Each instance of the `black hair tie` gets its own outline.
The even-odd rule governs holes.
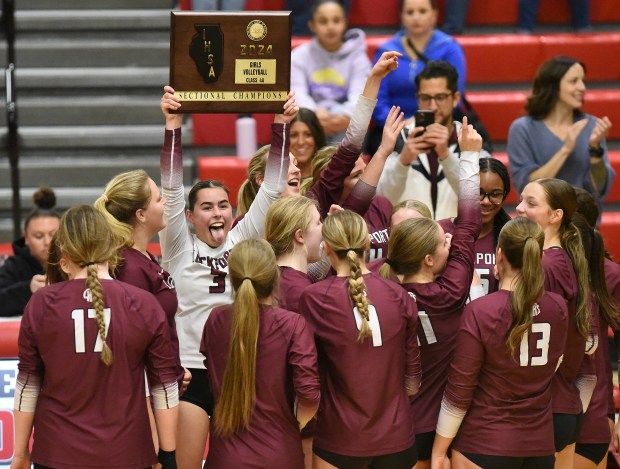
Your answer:
[[[396,267],[397,262],[391,259],[387,258],[385,258],[384,263],[388,265],[393,268],[397,268]]]
[[[98,263],[96,262],[90,261],[92,262],[88,262],[84,264],[86,268],[87,267],[92,265],[96,265]]]

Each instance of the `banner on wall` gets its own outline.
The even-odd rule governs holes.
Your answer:
[[[0,360],[0,469],[8,469],[12,460],[14,451],[14,433],[13,410],[13,404],[17,372],[17,368],[18,360]]]

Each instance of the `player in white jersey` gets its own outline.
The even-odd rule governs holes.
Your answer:
[[[165,139],[161,154],[161,179],[163,196],[168,200],[164,212],[168,226],[159,234],[162,251],[162,265],[174,278],[179,304],[176,319],[182,365],[192,372],[192,380],[183,397],[180,407],[178,433],[179,449],[177,453],[179,466],[188,469],[200,468],[209,427],[208,414],[212,413],[213,401],[209,388],[208,377],[199,348],[204,324],[213,307],[232,303],[232,290],[228,276],[228,255],[233,246],[241,240],[263,236],[264,217],[271,203],[279,198],[287,180],[287,171],[298,169],[289,163],[289,124],[298,111],[293,92],[289,95],[282,114],[276,115],[272,127],[272,138],[264,180],[259,192],[246,217],[231,230],[233,217],[227,189],[218,180],[199,181],[189,193],[187,211],[185,205],[181,135],[182,115],[169,113],[182,107],[171,86],[165,86],[160,106],[166,118]],[[193,234],[187,222],[193,226]]]

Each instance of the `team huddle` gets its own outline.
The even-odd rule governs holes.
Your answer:
[[[541,178],[526,184],[513,220],[501,206],[511,188],[507,169],[499,160],[481,156],[483,140],[465,116],[458,129],[458,157],[449,178],[457,191],[456,218],[434,221],[426,204],[412,199],[393,205],[375,189],[407,121],[398,106],[390,107],[379,147],[367,165],[359,157],[382,80],[398,67],[399,52],[385,52],[372,68],[340,145],[332,149],[304,181],[290,148],[289,130],[299,111],[293,92],[272,125],[271,142],[250,161],[250,177],[240,191],[241,209],[234,218],[227,187],[215,179],[196,182],[186,198],[183,184],[182,115],[170,112],[183,106],[171,87],[165,87],[160,105],[166,120],[161,160],[161,188],[141,169],[115,176],[95,204],[72,207],[62,216],[49,253],[46,287],[34,293],[24,312],[19,338],[19,372],[15,397],[15,457],[10,468],[109,468],[144,469],[158,463],[164,468],[201,468],[208,440],[205,468],[358,468],[399,469],[584,467],[582,459],[596,466],[604,457],[612,438],[614,414],[606,329],[620,326],[616,304],[620,301],[620,267],[606,258],[602,237],[596,229],[598,206],[591,194],[557,178]],[[158,234],[162,250],[162,265],[146,250],[148,241]],[[425,128],[410,126],[420,143]],[[32,455],[28,445],[34,427]]]

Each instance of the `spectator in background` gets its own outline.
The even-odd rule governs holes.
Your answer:
[[[461,47],[452,37],[436,29],[437,15],[437,0],[403,0],[401,8],[401,17],[403,29],[395,34],[392,38],[378,48],[375,57],[375,62],[383,52],[392,50],[402,53],[398,69],[383,80],[378,97],[378,103],[372,118],[376,126],[369,135],[367,142],[367,152],[374,155],[382,134],[382,128],[392,105],[399,105],[406,118],[411,118],[418,107],[418,90],[415,79],[429,60],[445,60],[454,67],[458,75],[458,91],[462,94],[465,88],[466,78],[465,56]]]
[[[519,0],[518,7],[518,32],[529,34],[533,33],[540,4],[540,0]],[[571,25],[576,32],[587,32],[591,31],[590,18],[590,0],[568,0],[571,17]]]
[[[326,139],[325,132],[317,116],[312,110],[305,108],[300,108],[299,112],[292,121],[290,129],[290,151],[297,161],[297,165],[301,172],[301,179],[311,176],[311,162],[317,151],[326,145]]]
[[[340,142],[348,125],[358,96],[363,90],[365,82],[371,68],[371,64],[368,58],[364,32],[360,29],[353,29],[346,31],[347,23],[345,11],[340,0],[317,0],[312,7],[309,28],[315,34],[311,41],[301,45],[292,52],[291,63],[291,88],[296,90],[296,98],[300,106],[314,111],[331,142]]]
[[[452,35],[458,35],[463,33],[465,23],[469,6],[469,0],[445,0],[444,23],[441,29],[447,34]]]
[[[431,61],[415,78],[415,87],[418,91],[417,97],[422,109],[433,111],[435,122],[425,129],[412,122],[401,134],[402,138],[396,144],[396,151],[388,158],[377,187],[377,193],[386,197],[394,204],[409,199],[419,200],[430,208],[434,219],[442,219],[456,216],[458,196],[458,165],[460,150],[457,144],[457,138],[461,124],[453,120],[453,108],[458,105],[460,94],[457,88],[458,77],[455,68],[445,61]],[[485,150],[482,156],[490,156]],[[398,73],[402,65],[393,73]]]
[[[574,186],[586,189],[601,203],[611,188],[615,175],[608,159],[606,137],[612,124],[608,117],[598,118],[581,111],[585,95],[585,65],[573,58],[558,56],[544,63],[539,69],[533,83],[532,93],[525,106],[528,115],[519,118],[512,123],[509,132],[507,149],[513,181],[519,193],[529,182],[541,178],[556,178],[564,180]]]
[[[291,20],[292,22],[292,36],[311,36],[312,34],[309,28],[309,22],[311,18],[311,10],[315,0],[286,0],[284,9],[292,12]],[[342,3],[344,7],[346,16],[348,16],[350,10],[351,0],[343,0]]]
[[[59,226],[60,214],[53,209],[56,203],[56,197],[54,191],[48,187],[41,187],[33,194],[33,200],[36,207],[29,213],[25,220],[23,238],[16,240],[12,243],[14,255],[8,258],[0,269],[0,316],[12,316],[21,315],[32,294],[47,284],[44,273],[48,258],[48,253],[52,238]]]

